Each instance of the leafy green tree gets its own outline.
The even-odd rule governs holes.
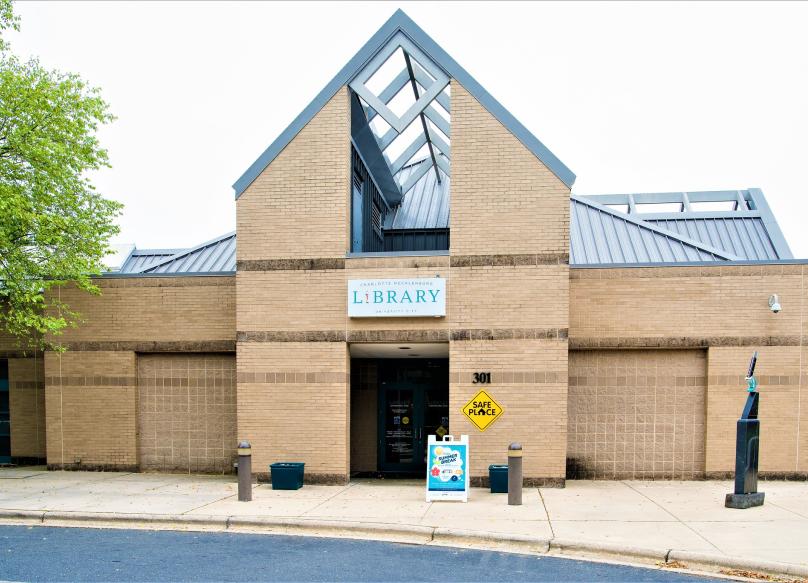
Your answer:
[[[110,237],[119,232],[114,220],[120,213],[121,205],[98,194],[87,176],[88,172],[109,165],[107,153],[96,139],[97,128],[113,119],[98,89],[91,87],[76,74],[47,70],[36,59],[22,61],[9,52],[8,44],[0,39],[0,329],[22,340],[31,340],[40,347],[53,346],[47,339],[78,323],[80,316],[60,300],[55,288],[69,283],[90,293],[101,293],[90,278],[103,270],[102,260],[108,250]],[[0,0],[0,31],[19,28],[10,0]]]

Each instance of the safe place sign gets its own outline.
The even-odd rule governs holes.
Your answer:
[[[464,406],[462,412],[480,431],[484,431],[498,418],[502,415],[503,411],[500,405],[485,391],[481,390]]]
[[[348,280],[347,300],[349,317],[441,317],[446,315],[446,279],[438,277],[431,278],[354,280]]]
[[[445,435],[441,441],[434,435],[430,435],[428,439],[427,463],[426,502],[437,500],[457,500],[466,502],[468,500],[469,480],[468,436],[463,434],[458,442],[450,435]]]

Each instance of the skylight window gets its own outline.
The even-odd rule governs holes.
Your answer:
[[[728,211],[735,211],[738,207],[738,202],[735,200],[731,200],[727,201],[715,201],[695,202],[691,202],[690,205],[692,211],[705,212]]]
[[[451,107],[449,89],[450,80],[445,70],[413,43],[407,35],[399,31],[367,61],[363,68],[348,83],[351,93],[352,170],[363,178],[363,187],[352,214],[352,232],[356,233],[352,251],[357,253],[423,251],[444,251],[449,249],[449,205],[451,174]]]
[[[377,95],[387,88],[404,67],[405,63],[402,49],[399,46],[387,60],[383,62],[373,74],[369,77],[365,83],[368,89]]]
[[[395,174],[397,170],[392,165],[409,147],[419,142],[425,142],[422,126],[420,120],[415,120],[400,134],[396,137],[384,151],[384,153],[388,160],[391,167],[391,171]],[[403,161],[405,163],[409,162],[414,156],[414,152],[411,152],[409,158]]]
[[[449,79],[445,72],[403,34],[399,31],[348,85],[360,98],[366,113],[368,123],[394,179],[400,188],[402,197],[428,172],[433,172],[438,183],[442,182],[444,176],[451,176],[451,125]],[[420,164],[417,170],[401,173],[404,169],[422,160],[428,160],[429,164]]]
[[[683,211],[683,204],[679,202],[675,202],[673,203],[639,203],[635,205],[637,213],[649,214],[654,213],[678,213]]]
[[[411,84],[407,84],[386,104],[394,114],[400,117],[404,115],[407,111],[415,102],[414,92]],[[419,89],[419,94],[423,94],[423,91]]]
[[[629,213],[629,205],[627,204],[610,204],[605,206],[613,210],[627,214]]]

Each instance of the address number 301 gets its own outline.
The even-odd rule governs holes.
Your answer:
[[[473,384],[491,384],[491,372],[474,372],[473,375]]]

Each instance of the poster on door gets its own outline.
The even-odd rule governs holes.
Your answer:
[[[469,485],[468,436],[463,434],[458,441],[452,435],[444,435],[442,439],[432,434],[428,438],[426,489],[426,501],[451,500],[467,502],[468,498]]]

